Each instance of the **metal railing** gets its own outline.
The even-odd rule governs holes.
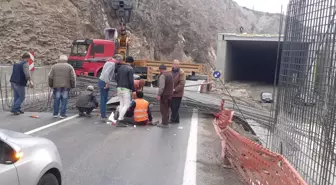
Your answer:
[[[34,85],[34,88],[26,88],[26,97],[23,106],[24,109],[36,106],[42,109],[47,109],[50,105],[51,101],[47,101],[51,99],[52,92],[48,86],[47,80],[47,76],[49,72],[50,68],[46,67],[41,68],[36,68],[34,72],[32,72],[32,76]],[[7,111],[11,109],[13,102],[13,93],[10,81],[12,67],[0,67],[0,103],[2,110]]]

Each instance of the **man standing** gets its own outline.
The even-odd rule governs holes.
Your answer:
[[[160,73],[159,80],[159,90],[157,98],[160,102],[160,110],[162,118],[162,122],[156,126],[166,128],[170,127],[169,126],[168,122],[169,118],[169,109],[171,105],[171,103],[173,92],[174,86],[173,81],[173,77],[171,72],[170,71],[166,71],[166,66],[162,64],[159,68],[161,75]]]
[[[186,79],[184,71],[179,67],[179,62],[178,60],[174,60],[173,62],[173,66],[172,71],[174,87],[173,92],[171,108],[172,114],[171,112],[170,122],[173,123],[179,123],[179,109],[184,92],[184,88]]]
[[[53,89],[54,105],[53,117],[57,119],[59,112],[60,107],[61,109],[60,114],[60,118],[62,119],[67,117],[66,113],[69,94],[69,92],[71,88],[75,88],[76,83],[76,77],[74,69],[71,65],[67,63],[68,59],[66,55],[61,55],[58,63],[53,65],[50,71],[49,76],[49,87]]]
[[[115,74],[116,64],[122,62],[123,58],[121,55],[117,54],[112,57],[112,60],[107,61],[104,65],[98,82],[98,86],[100,90],[100,107],[101,121],[105,122],[107,121],[106,112],[106,104],[108,101],[109,83],[113,81],[115,78]]]
[[[91,111],[92,113],[93,109],[98,107],[98,103],[95,96],[94,91],[94,87],[91,85],[89,85],[86,90],[86,91],[81,92],[76,103],[76,106],[79,112],[79,116],[85,116],[85,113],[87,116],[91,116]]]
[[[21,60],[13,65],[12,75],[11,76],[10,80],[13,91],[14,98],[11,112],[15,115],[23,114],[24,113],[21,109],[21,105],[25,99],[25,87],[27,86],[27,82],[29,83],[32,88],[33,84],[31,80],[31,77],[29,69],[28,61],[30,57],[29,53],[25,53],[21,58]]]
[[[116,78],[117,84],[117,92],[119,99],[120,103],[119,108],[119,116],[116,125],[118,127],[124,127],[128,126],[125,123],[124,117],[131,103],[131,92],[135,92],[134,83],[134,71],[131,65],[134,61],[133,57],[129,56],[127,57],[126,58],[126,63],[121,63],[117,68]]]

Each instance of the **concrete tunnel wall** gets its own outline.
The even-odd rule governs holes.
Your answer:
[[[222,79],[226,82],[234,81],[255,82],[265,83],[269,84],[273,84],[275,76],[275,72],[277,60],[278,48],[278,41],[277,37],[267,38],[258,38],[252,37],[248,38],[244,37],[228,37],[220,34],[217,45],[217,58],[216,65],[217,69],[222,72]],[[280,51],[279,60],[281,60],[282,42],[280,45]],[[280,63],[278,62],[278,73],[279,75]]]

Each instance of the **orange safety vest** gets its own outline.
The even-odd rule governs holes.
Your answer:
[[[148,120],[148,107],[149,103],[146,100],[142,99],[135,99],[136,107],[135,105],[134,114],[134,121],[136,122],[140,122]]]

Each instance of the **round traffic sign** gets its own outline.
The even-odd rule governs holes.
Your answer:
[[[213,73],[213,77],[216,78],[220,78],[221,74],[219,71],[214,71]]]

